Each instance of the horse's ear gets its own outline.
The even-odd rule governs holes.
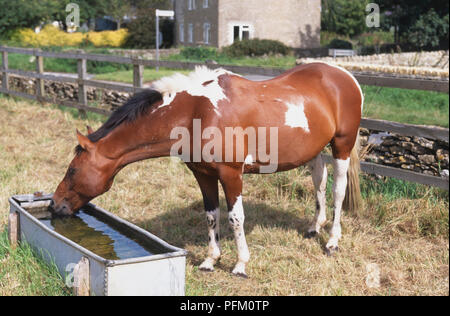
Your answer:
[[[92,134],[94,132],[92,128],[88,125],[86,126],[88,134],[88,135]]]
[[[80,146],[87,151],[91,150],[94,146],[94,145],[89,139],[89,138],[81,134],[78,130],[76,131],[78,140]]]

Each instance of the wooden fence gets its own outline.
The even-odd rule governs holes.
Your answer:
[[[81,51],[69,52],[47,52],[37,49],[28,49],[0,46],[0,51],[2,55],[2,67],[0,71],[2,78],[2,85],[0,89],[0,93],[27,98],[43,102],[53,103],[75,108],[84,113],[88,111],[109,115],[110,111],[87,105],[87,86],[124,92],[133,93],[143,90],[143,73],[144,67],[165,67],[175,69],[193,69],[197,66],[206,64],[168,61],[159,61],[109,55],[87,54]],[[363,85],[444,92],[449,93],[449,80],[434,80],[373,75],[353,73],[357,80]],[[435,127],[405,124],[387,121],[364,118],[361,123],[361,127],[373,130],[395,133],[404,136],[414,136],[449,142],[449,129]],[[87,60],[127,64],[133,65],[133,85],[107,82],[87,79]],[[410,171],[367,162],[361,162],[362,171],[369,174],[375,174],[442,188],[449,190],[449,180],[441,177],[432,176]],[[78,63],[78,78],[44,74],[43,57],[54,58],[76,59]],[[44,89],[44,80],[74,84],[78,85],[78,102],[63,100],[46,96]],[[276,76],[283,73],[286,69],[272,68],[263,68],[226,65],[208,64],[210,68],[224,68],[235,73],[268,76]],[[31,55],[36,57],[36,71],[32,72],[8,68],[8,53],[15,53]],[[9,89],[9,75],[16,75],[36,79],[36,94],[31,94],[15,91]],[[324,157],[327,163],[331,162],[330,157]]]

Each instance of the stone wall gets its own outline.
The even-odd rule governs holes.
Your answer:
[[[109,49],[108,52],[113,53],[111,54],[127,57],[133,58],[140,57],[141,59],[145,59],[152,60],[156,59],[156,50],[154,49]],[[170,48],[172,49],[160,49],[159,52],[160,58],[168,57],[169,56],[174,54],[178,54],[180,53],[180,49],[174,48]]]
[[[112,111],[119,107],[128,99],[130,95],[129,93],[113,91],[113,90],[100,89],[92,87],[87,87],[87,97],[88,101],[94,103],[96,107]],[[46,96],[63,100],[74,101],[78,101],[78,89],[75,84],[45,81],[44,86]],[[34,79],[25,78],[17,76],[10,76],[9,81],[10,89],[20,92],[24,92],[30,94],[35,94],[36,86]],[[1,83],[1,77],[0,79],[0,85]]]
[[[365,129],[361,129],[361,145],[366,152],[363,159],[366,161],[421,173],[434,176],[440,176],[448,178],[449,174],[449,143],[442,141],[437,141],[428,139],[421,137],[412,137],[404,136],[388,133],[382,133]]]

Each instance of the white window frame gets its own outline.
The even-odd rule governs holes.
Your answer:
[[[211,27],[210,23],[204,23],[203,28],[203,40],[204,44],[210,44],[211,36]]]
[[[188,10],[191,11],[196,9],[196,1],[194,0],[188,0]]]
[[[194,25],[191,23],[189,23],[188,26],[188,41],[189,43],[193,43],[194,41]]]
[[[203,0],[203,8],[208,8],[209,6],[209,1],[207,0]]]
[[[229,38],[229,43],[230,45],[234,43],[234,29],[235,27],[239,27],[239,40],[243,40],[243,32],[248,30],[249,34],[249,39],[255,38],[254,37],[254,28],[252,24],[251,23],[239,22],[230,22],[229,25]]]
[[[184,43],[185,39],[184,28],[184,23],[180,23],[179,26],[179,41],[182,43]]]

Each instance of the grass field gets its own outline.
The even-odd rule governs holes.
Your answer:
[[[161,68],[157,72],[155,69],[151,69],[145,68],[143,74],[143,79],[144,83],[154,81],[159,79],[163,77],[170,76],[176,73],[186,74],[192,72],[189,70],[177,70]],[[133,84],[133,70],[122,70],[124,71],[119,71],[112,73],[108,73],[96,75],[94,79],[97,80],[114,81]]]
[[[44,60],[44,70],[50,72],[73,73],[77,73],[77,59],[51,58],[46,57]],[[132,69],[132,65],[114,63],[94,61],[87,61],[87,72],[91,74],[96,74],[113,73],[119,71],[129,70]],[[10,69],[17,69],[29,71],[35,71],[36,67],[35,57],[30,55],[11,53],[8,56],[8,65]],[[107,50],[101,49],[90,51],[90,53],[109,54]]]
[[[433,125],[445,127],[449,128],[449,94],[429,91],[411,90],[369,86],[362,86],[365,97],[365,102],[363,116],[367,117],[411,124]]]
[[[219,64],[224,65],[251,66],[252,67],[264,67],[283,68],[287,69],[295,67],[297,58],[293,55],[283,56],[266,56],[262,57],[256,56],[248,57],[250,56],[236,57],[229,57],[224,54],[217,55],[212,58],[189,58],[183,57],[181,54],[169,56],[165,59],[170,61],[193,62],[204,63],[206,59],[212,59]]]
[[[285,173],[261,176],[253,175],[245,176],[244,187],[245,228],[251,256],[247,271],[251,279],[245,280],[234,277],[230,273],[237,258],[233,235],[227,224],[224,198],[221,191],[222,250],[224,254],[214,273],[210,274],[198,271],[198,266],[207,253],[207,230],[201,195],[194,178],[184,165],[165,158],[141,162],[129,166],[119,173],[111,190],[93,202],[125,219],[146,229],[174,245],[188,250],[186,270],[186,295],[449,295],[449,267],[448,192],[395,180],[378,180],[362,177],[362,188],[365,204],[358,218],[344,213],[343,222],[343,237],[337,257],[329,258],[322,252],[328,237],[329,222],[321,236],[311,240],[305,239],[303,234],[313,218],[315,206],[312,182],[307,169],[301,168]],[[102,117],[89,114],[86,120],[78,118],[74,111],[0,96],[0,231],[7,223],[8,205],[7,198],[12,195],[39,191],[52,192],[62,178],[71,159],[76,142],[75,129],[85,130],[85,124],[100,127]],[[0,234],[0,295],[66,295],[71,294],[52,267],[48,267],[31,254],[28,247],[10,250],[4,230]],[[365,281],[367,264],[378,264],[381,271],[381,284],[379,288],[367,288]],[[328,206],[331,202],[330,185],[328,191]],[[329,206],[328,219],[333,218]]]

